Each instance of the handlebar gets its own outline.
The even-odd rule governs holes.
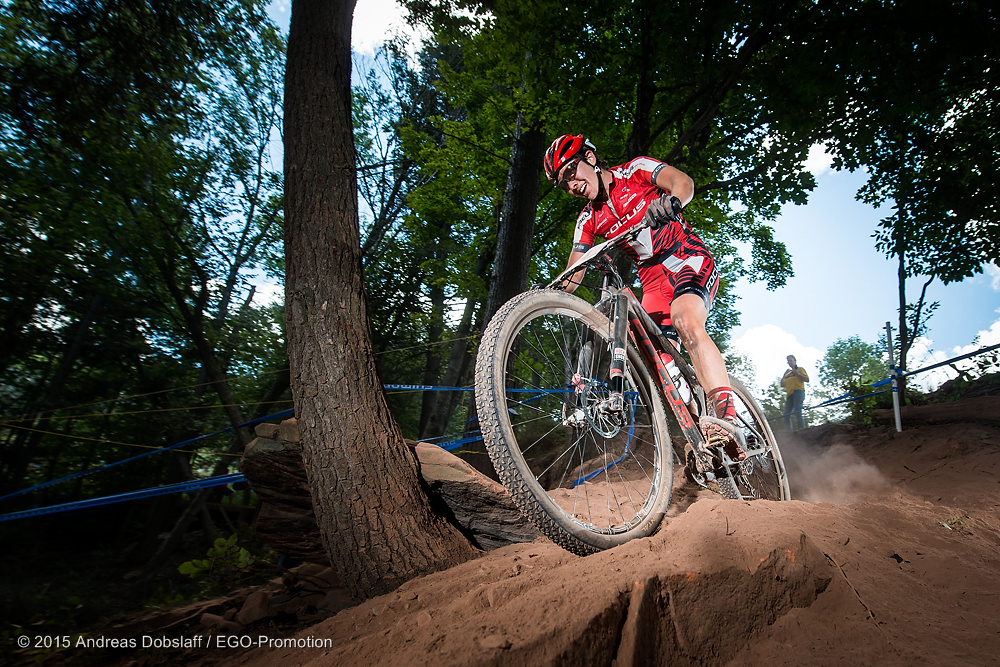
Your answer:
[[[571,276],[582,268],[587,268],[598,263],[599,258],[621,248],[631,242],[644,230],[653,226],[648,219],[644,220],[621,235],[592,247],[576,262],[569,266],[545,287],[553,289],[563,289]]]
[[[619,236],[592,247],[576,262],[568,267],[546,286],[555,289],[564,289],[571,276],[581,269],[603,262],[599,258],[621,248],[637,238],[640,233],[647,229],[657,229],[663,224],[663,220],[678,222],[682,221],[680,214],[681,206],[680,202],[676,197],[665,195],[658,200],[650,203],[642,221]]]

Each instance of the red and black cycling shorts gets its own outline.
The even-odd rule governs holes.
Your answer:
[[[643,288],[642,306],[656,323],[668,329],[664,332],[668,337],[676,338],[676,334],[672,334],[670,307],[674,299],[685,294],[696,294],[704,301],[706,309],[710,311],[719,285],[719,273],[713,258],[708,252],[684,256],[672,255],[660,258],[657,262],[645,262],[639,268],[639,275]]]

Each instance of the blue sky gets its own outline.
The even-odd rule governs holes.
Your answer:
[[[733,345],[752,358],[757,368],[757,385],[762,389],[785,370],[785,355],[792,354],[816,378],[815,368],[828,347],[836,340],[856,335],[866,342],[877,343],[887,321],[892,321],[895,339],[898,307],[896,264],[875,250],[872,235],[880,220],[892,212],[888,207],[878,210],[855,199],[856,192],[867,180],[863,173],[833,172],[819,158],[809,165],[817,176],[818,185],[805,206],[786,206],[773,225],[776,238],[785,243],[792,256],[795,274],[782,289],[767,291],[762,284],[740,281],[737,286],[742,325],[732,332]],[[929,323],[928,337],[918,342],[908,359],[908,368],[912,370],[976,349],[972,344],[978,334],[982,344],[1000,343],[1000,273],[991,265],[986,273],[946,287],[935,281],[929,290],[929,299],[941,303]],[[918,383],[935,386],[955,373],[947,370],[918,375]],[[907,296],[916,299],[923,281],[908,280]]]
[[[732,344],[755,362],[757,388],[762,390],[785,371],[785,356],[792,353],[816,380],[818,363],[829,346],[837,340],[857,335],[866,342],[877,343],[888,320],[896,327],[898,302],[896,264],[876,251],[872,235],[880,221],[891,209],[878,210],[855,199],[855,194],[867,179],[863,173],[835,172],[828,169],[828,161],[817,146],[806,165],[817,175],[817,187],[806,206],[786,206],[773,225],[776,238],[785,243],[792,256],[795,275],[783,288],[770,292],[761,284],[741,280],[736,287],[742,324],[732,332]],[[1000,343],[1000,270],[990,265],[986,273],[953,285],[932,284],[928,298],[941,304],[931,320],[927,338],[917,342],[909,358],[908,368],[915,369],[977,349],[972,343],[978,334],[982,345]],[[391,32],[407,29],[395,0],[359,0],[355,11],[352,42],[356,51],[369,53]],[[949,368],[916,376],[920,385],[933,388],[954,374]],[[270,8],[273,19],[287,29],[290,7],[287,0],[274,0]],[[917,296],[921,282],[910,281],[907,295]]]

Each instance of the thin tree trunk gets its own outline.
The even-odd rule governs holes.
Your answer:
[[[27,471],[27,467],[36,454],[44,431],[48,430],[57,405],[62,399],[68,379],[81,353],[94,321],[104,305],[105,297],[102,293],[98,293],[91,300],[87,310],[78,323],[73,336],[69,341],[58,368],[48,387],[42,406],[44,411],[32,425],[33,431],[28,434],[26,441],[16,458],[10,477],[10,489],[20,488]]]
[[[468,357],[468,337],[476,304],[474,298],[467,301],[459,326],[456,331],[456,339],[452,345],[448,363],[445,373],[441,380],[442,385],[448,387],[454,387],[458,385]],[[426,419],[422,423],[419,438],[424,439],[436,438],[444,435],[458,401],[456,397],[460,397],[460,392],[451,391],[437,397]]]
[[[905,229],[901,214],[897,213],[896,228],[896,253],[898,257],[897,275],[898,283],[899,315],[899,351],[898,368],[904,372],[906,368],[906,359],[907,353],[912,343],[906,317],[906,292],[905,281],[906,277],[905,256]],[[900,378],[898,384],[900,405],[906,405],[905,378]]]
[[[469,353],[469,337],[475,329],[473,323],[477,315],[481,315],[482,302],[470,297],[467,301],[456,335],[449,358],[448,366],[442,381],[443,386],[465,386],[470,378],[470,370],[475,357]],[[420,436],[422,438],[431,438],[443,436],[463,397],[462,392],[450,392],[442,408],[440,400],[437,408]],[[475,275],[484,278],[490,264],[489,258],[493,254],[489,249],[485,249],[478,259]]]
[[[289,39],[285,94],[286,272],[286,305],[291,382],[315,512],[329,558],[351,596],[362,599],[390,591],[411,578],[460,563],[477,553],[456,528],[434,514],[419,481],[416,461],[391,416],[375,365],[362,271],[353,132],[351,124],[350,37],[354,0],[293,0]]]
[[[431,284],[430,293],[431,310],[427,341],[431,344],[426,349],[423,379],[423,385],[437,385],[440,379],[441,367],[441,357],[438,347],[435,343],[440,343],[444,330],[444,317],[446,302],[446,297],[443,285]],[[434,414],[439,403],[439,392],[431,391],[424,391],[421,400],[421,413],[418,432],[423,433],[430,418]]]
[[[497,246],[489,288],[485,322],[487,323],[503,304],[526,289],[531,259],[531,243],[538,200],[540,172],[545,149],[545,136],[540,130],[523,128],[523,117],[518,114],[512,155],[497,236]]]

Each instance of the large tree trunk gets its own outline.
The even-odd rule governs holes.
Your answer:
[[[434,514],[419,481],[416,460],[408,450],[390,413],[375,366],[362,272],[354,147],[351,121],[350,40],[354,0],[294,0],[292,7],[285,89],[285,186],[286,310],[291,381],[313,503],[328,554],[346,588],[357,600],[387,592],[415,576],[448,567],[473,557],[476,551],[456,529]]]
[[[523,118],[518,114],[511,163],[508,174],[497,238],[496,254],[489,287],[485,325],[503,304],[526,289],[530,264],[531,248],[538,198],[540,173],[545,150],[545,134],[539,130],[522,128]]]

